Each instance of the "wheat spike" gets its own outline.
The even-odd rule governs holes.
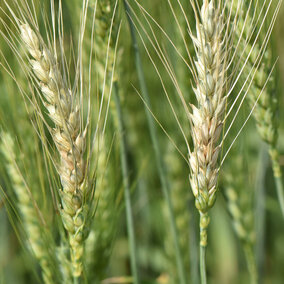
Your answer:
[[[278,129],[277,114],[279,102],[279,97],[276,90],[276,73],[273,69],[273,53],[270,45],[262,44],[258,42],[254,44],[250,33],[246,34],[246,38],[241,42],[241,46],[243,49],[243,56],[246,60],[248,58],[246,66],[244,70],[245,76],[250,76],[251,69],[255,75],[247,97],[247,98],[252,108],[257,101],[253,114],[256,124],[257,130],[262,140],[268,145],[270,157],[272,164],[278,198],[283,217],[284,215],[284,195],[281,169],[279,159],[279,150],[277,149],[278,133]],[[235,31],[237,39],[242,37],[242,26],[252,26],[254,25],[258,28],[260,24],[253,13],[266,7],[268,3],[264,2],[261,7],[256,7],[251,11],[245,12],[243,7],[241,7],[239,23]],[[265,43],[269,38],[269,34],[261,33],[259,36],[260,42]],[[237,15],[237,7],[233,6],[233,13]]]
[[[192,134],[194,147],[194,151],[190,153],[190,159],[191,175],[190,180],[193,193],[196,199],[195,204],[201,215],[201,228],[203,229],[200,242],[202,246],[206,246],[207,242],[206,229],[209,223],[209,218],[207,214],[209,208],[213,206],[216,198],[217,183],[218,171],[219,171],[217,162],[220,150],[218,143],[223,125],[222,119],[225,108],[226,100],[224,93],[225,74],[223,65],[226,59],[224,52],[224,40],[221,38],[222,34],[222,17],[219,12],[214,6],[213,1],[204,1],[201,11],[201,21],[197,25],[197,36],[192,38],[195,46],[197,59],[195,62],[198,77],[194,91],[198,103],[197,107],[192,104],[192,112],[190,116],[192,124]]]
[[[47,233],[40,220],[31,195],[16,163],[16,157],[14,141],[9,132],[2,132],[2,142],[0,146],[2,152],[5,158],[6,162],[5,166],[13,185],[17,198],[17,205],[19,209],[30,246],[33,254],[38,260],[42,270],[42,276],[45,283],[49,284],[56,283],[56,276],[54,272],[54,263],[55,259],[52,259],[50,250],[52,251],[53,246],[50,242],[48,248],[45,242],[47,237]]]
[[[60,162],[59,173],[62,186],[60,193],[62,205],[61,214],[65,229],[68,231],[71,250],[71,256],[73,267],[73,277],[79,277],[82,273],[83,242],[87,233],[84,227],[87,208],[83,203],[83,199],[86,192],[85,163],[83,156],[85,148],[85,139],[86,131],[81,131],[81,119],[79,111],[79,106],[75,103],[74,95],[68,87],[61,74],[55,57],[52,52],[45,46],[41,37],[33,31],[27,23],[20,26],[21,32],[21,36],[32,58],[30,61],[33,71],[36,76],[44,98],[44,103],[49,115],[55,126],[51,132],[54,141],[60,156]]]
[[[254,249],[256,237],[255,231],[254,208],[254,200],[255,194],[252,190],[247,180],[249,179],[248,169],[245,165],[244,158],[246,155],[246,160],[253,160],[240,149],[231,153],[230,161],[225,170],[226,174],[223,176],[224,188],[224,192],[227,199],[226,202],[228,210],[231,216],[233,228],[243,247],[246,256],[247,264],[251,278],[251,283],[257,283],[257,278],[258,278],[256,266],[256,261],[254,253]],[[234,177],[236,172],[238,172],[238,178]]]

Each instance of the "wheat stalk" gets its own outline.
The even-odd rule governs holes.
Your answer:
[[[45,46],[41,37],[33,31],[27,23],[20,26],[21,32],[21,36],[28,50],[31,57],[30,61],[33,71],[36,76],[44,98],[44,104],[48,112],[49,117],[53,121],[55,126],[51,132],[54,141],[60,156],[60,166],[58,170],[62,186],[62,190],[60,194],[62,204],[61,213],[62,220],[65,228],[69,234],[69,240],[71,248],[71,257],[73,268],[73,277],[79,277],[82,273],[83,242],[87,234],[85,227],[86,218],[88,211],[88,207],[84,205],[84,197],[86,196],[87,182],[85,171],[85,163],[84,158],[86,130],[82,131],[81,126],[81,119],[79,111],[79,106],[76,102],[74,96],[75,96],[68,87],[59,70],[57,62],[51,50]]]
[[[151,103],[146,82],[143,71],[143,67],[142,60],[138,47],[138,42],[136,37],[135,26],[132,18],[135,14],[131,8],[127,0],[123,1],[128,22],[131,36],[132,45],[134,52],[134,59],[138,77],[139,84],[141,89],[141,96],[145,104],[145,111],[151,139],[153,146],[155,156],[155,160],[161,184],[162,191],[168,207],[169,213],[170,226],[171,232],[173,236],[174,244],[176,255],[176,259],[177,267],[179,278],[180,283],[185,284],[186,280],[185,272],[182,261],[182,256],[178,240],[178,234],[174,216],[173,206],[172,201],[170,197],[170,192],[169,183],[166,175],[165,166],[157,133],[155,122],[152,116],[151,107]],[[141,9],[143,8],[135,1]]]

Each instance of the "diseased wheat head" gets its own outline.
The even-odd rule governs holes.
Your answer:
[[[37,78],[39,86],[43,95],[43,102],[48,112],[49,117],[53,121],[55,126],[51,132],[54,141],[60,156],[60,160],[59,173],[62,186],[62,190],[60,194],[62,205],[61,214],[65,229],[68,231],[71,248],[71,257],[73,265],[73,275],[78,278],[82,273],[83,240],[86,238],[86,231],[84,227],[85,219],[87,208],[83,203],[83,199],[86,193],[86,186],[85,163],[84,158],[86,130],[82,130],[81,125],[81,119],[79,111],[79,107],[75,99],[75,95],[68,87],[61,74],[55,57],[52,51],[46,47],[40,35],[35,33],[27,23],[20,26],[22,39],[26,46],[31,57],[30,61],[33,71]]]
[[[190,118],[192,125],[192,134],[194,149],[190,154],[190,165],[191,171],[190,180],[193,193],[196,199],[195,204],[200,213],[205,218],[201,218],[202,227],[206,228],[210,220],[206,214],[213,205],[216,198],[217,182],[219,167],[217,163],[220,150],[218,143],[223,125],[223,116],[226,104],[226,98],[224,95],[224,87],[226,79],[224,63],[226,60],[226,53],[224,53],[224,40],[222,37],[223,21],[219,9],[214,7],[213,1],[205,1],[201,9],[200,20],[197,24],[197,37],[192,36],[196,51],[196,55],[197,59],[195,63],[197,74],[196,88],[194,90],[197,102],[197,106],[191,105],[192,111]],[[204,247],[207,242],[205,234],[200,241]]]

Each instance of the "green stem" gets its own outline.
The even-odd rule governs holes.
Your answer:
[[[277,194],[281,210],[281,211],[284,218],[284,201],[283,186],[282,177],[280,176],[276,176],[274,175],[276,186]]]
[[[274,177],[275,180],[276,190],[278,198],[282,215],[284,218],[284,197],[283,186],[282,175],[279,160],[279,153],[277,149],[273,146],[270,146],[269,148],[269,152],[272,164]]]
[[[81,280],[80,282],[80,277],[74,277],[73,282],[73,284],[80,284]]]
[[[131,11],[128,5],[126,0],[124,0],[124,5],[129,25],[132,41],[134,51],[135,63],[142,96],[145,103],[145,109],[147,121],[154,150],[156,163],[158,170],[161,183],[162,187],[163,194],[169,211],[170,223],[171,230],[173,235],[176,257],[177,266],[180,282],[182,284],[186,284],[186,278],[182,260],[180,246],[179,248],[178,235],[175,220],[172,201],[170,197],[169,185],[166,176],[164,162],[161,155],[160,148],[157,135],[155,122],[149,109],[151,109],[151,105],[145,80],[143,71],[142,62],[141,60],[136,37],[135,30],[131,17]]]
[[[197,233],[198,224],[197,219],[198,221],[197,211],[194,204],[194,201],[191,201],[189,210],[191,214],[191,218],[189,226],[190,230],[189,242],[190,254],[190,270],[191,282],[189,283],[200,283],[199,271],[198,254],[199,249],[198,242],[198,231]]]
[[[122,113],[120,101],[118,93],[118,89],[117,82],[114,82],[114,99],[117,113],[118,123],[118,129],[120,140],[120,154],[122,169],[124,192],[126,211],[127,225],[127,229],[129,241],[130,257],[131,265],[131,269],[133,277],[133,284],[139,284],[138,275],[136,249],[135,241],[134,226],[132,211],[131,200],[130,188],[129,175],[129,167],[127,159],[126,142],[125,134],[125,130]]]
[[[200,246],[200,270],[201,284],[205,284],[207,283],[206,274],[206,264],[205,257],[206,247],[205,247],[201,245]]]
[[[200,272],[201,284],[205,284],[207,283],[206,272],[206,260],[205,255],[207,244],[207,228],[209,224],[209,217],[208,213],[204,213],[200,212],[200,256]]]
[[[269,163],[269,158],[266,145],[263,144],[259,152],[258,167],[256,181],[256,209],[255,216],[256,224],[255,222],[256,230],[256,259],[259,279],[259,283],[263,283],[262,279],[264,278],[264,270],[265,248],[265,232],[266,230],[265,225],[266,213],[265,209],[266,193],[266,187],[265,182],[266,178],[266,174]]]
[[[244,248],[247,264],[251,280],[251,284],[257,284],[258,282],[257,271],[256,267],[255,258],[253,252],[253,250],[251,244],[244,244]]]

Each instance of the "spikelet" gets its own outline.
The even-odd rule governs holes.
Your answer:
[[[81,126],[81,119],[79,111],[79,107],[75,100],[75,96],[68,87],[61,74],[57,63],[52,51],[45,46],[41,37],[33,31],[27,23],[20,26],[21,32],[21,36],[31,56],[30,63],[38,82],[39,87],[43,95],[45,108],[48,110],[48,114],[55,126],[51,132],[54,141],[60,156],[60,166],[58,171],[62,186],[60,194],[62,205],[61,214],[64,225],[69,234],[69,240],[71,248],[71,258],[73,266],[73,277],[79,277],[82,273],[83,242],[87,235],[85,228],[86,217],[88,212],[88,206],[83,204],[83,199],[87,193],[86,191],[85,162],[83,156],[85,149],[85,141],[86,131],[82,131]]]
[[[197,59],[195,63],[197,74],[196,88],[194,90],[197,101],[197,106],[191,105],[192,111],[190,117],[192,125],[192,134],[194,149],[189,158],[191,171],[190,179],[192,190],[196,200],[195,204],[200,213],[201,217],[200,221],[201,235],[200,244],[205,247],[207,243],[207,238],[206,229],[209,223],[208,211],[213,205],[216,199],[217,183],[219,168],[217,163],[220,150],[218,143],[222,131],[223,123],[223,115],[226,103],[226,98],[224,94],[225,70],[224,63],[226,60],[226,55],[224,52],[224,39],[222,39],[222,27],[223,29],[222,17],[219,10],[214,7],[213,1],[204,1],[201,11],[200,18],[200,23],[197,21],[197,37],[192,36],[196,51],[196,55]]]

